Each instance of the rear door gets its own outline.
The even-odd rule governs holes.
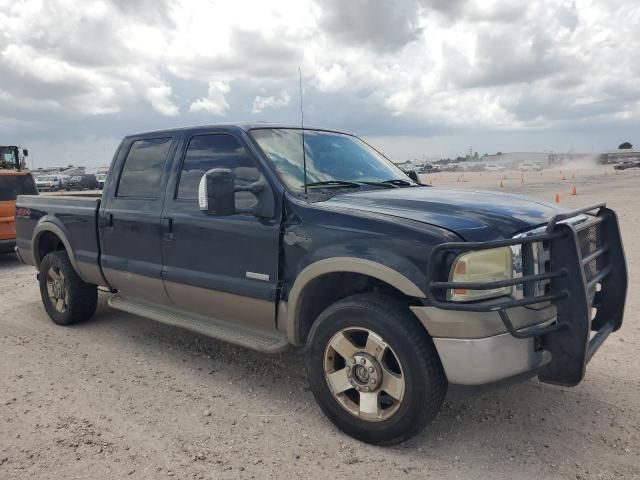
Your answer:
[[[275,305],[278,277],[278,256],[280,211],[278,207],[273,218],[259,218],[249,213],[238,213],[223,217],[213,216],[199,210],[198,185],[202,176],[211,168],[228,168],[234,172],[236,186],[246,186],[260,179],[263,174],[260,166],[241,138],[224,131],[213,131],[209,133],[199,133],[188,138],[183,160],[176,163],[169,186],[162,220],[165,230],[162,243],[164,263],[163,275],[166,289],[174,305],[194,313],[256,327],[275,328]],[[249,192],[236,192],[236,208],[241,209],[250,207],[257,199]]]
[[[113,173],[104,193],[100,219],[102,252],[101,259],[104,275],[110,286],[118,290],[123,297],[167,305],[168,299],[161,278],[162,261],[160,221],[166,185],[169,160],[175,147],[175,137],[161,134],[157,136],[125,139],[118,152],[113,167]]]

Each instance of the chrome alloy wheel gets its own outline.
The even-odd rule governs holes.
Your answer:
[[[363,420],[376,422],[388,419],[398,410],[403,400],[405,389],[405,380],[398,357],[386,342],[374,332],[364,327],[350,327],[339,331],[330,340],[324,353],[324,372],[327,383],[334,397],[343,408],[353,415]]]
[[[47,290],[50,302],[57,312],[64,313],[69,302],[65,279],[65,278],[62,272],[58,267],[52,266],[47,273]]]

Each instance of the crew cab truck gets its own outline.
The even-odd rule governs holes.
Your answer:
[[[625,260],[615,213],[601,204],[572,211],[516,195],[427,187],[411,180],[376,150],[354,136],[337,131],[259,124],[207,126],[159,131],[125,137],[116,152],[101,197],[18,197],[17,252],[24,262],[36,266],[44,308],[54,322],[64,326],[89,319],[96,309],[98,285],[111,290],[111,307],[264,352],[278,352],[290,346],[306,347],[306,371],[313,393],[324,413],[343,431],[366,442],[385,445],[400,442],[420,432],[439,412],[449,384],[481,385],[515,377],[537,376],[543,382],[576,386],[584,377],[586,364],[609,334],[621,327],[627,284]]]

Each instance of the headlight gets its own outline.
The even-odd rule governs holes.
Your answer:
[[[502,247],[493,249],[481,250],[465,253],[458,256],[453,265],[449,277],[449,282],[479,282],[486,283],[513,278],[513,265],[512,252],[509,247]],[[447,300],[465,302],[512,294],[512,286],[488,290],[478,290],[459,288],[447,290]]]

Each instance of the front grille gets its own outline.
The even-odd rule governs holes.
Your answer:
[[[598,225],[594,225],[578,233],[578,239],[583,259],[587,257],[592,253],[595,252],[597,248],[601,246],[601,242],[598,227]],[[584,267],[587,283],[598,274],[602,269],[605,256],[601,255],[587,263]]]

